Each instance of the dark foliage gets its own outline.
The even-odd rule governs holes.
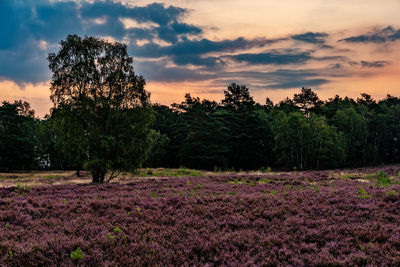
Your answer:
[[[132,170],[140,166],[145,158],[149,147],[150,133],[150,126],[153,116],[149,103],[149,93],[144,89],[145,81],[143,77],[135,74],[132,64],[133,60],[128,54],[126,45],[118,43],[113,43],[92,37],[81,38],[75,35],[69,35],[66,40],[60,42],[60,51],[56,54],[50,53],[48,57],[50,69],[53,73],[50,90],[54,108],[51,113],[54,130],[56,135],[55,143],[67,160],[68,164],[79,171],[83,165],[91,172],[94,182],[103,182],[107,180],[106,175],[110,170],[111,175],[108,179],[112,179],[115,172],[123,170]]]
[[[157,167],[178,167],[183,165],[192,168],[211,169],[257,169],[269,166],[282,169],[319,169],[370,165],[400,161],[400,99],[389,95],[378,103],[365,93],[356,101],[347,97],[343,98],[336,96],[324,102],[320,100],[315,92],[308,88],[303,88],[299,94],[295,94],[293,99],[288,98],[275,105],[268,98],[265,105],[255,104],[246,85],[231,84],[225,92],[225,98],[219,103],[194,98],[187,94],[182,104],[173,104],[172,108],[158,105],[154,106],[156,113],[155,129],[170,140],[164,155],[165,161],[157,161],[156,165],[148,161],[148,166]]]
[[[185,167],[209,170],[244,170],[273,168],[290,170],[295,169],[323,169],[373,165],[400,162],[400,99],[390,95],[378,102],[365,93],[355,100],[338,96],[322,102],[313,90],[305,88],[292,99],[288,98],[274,105],[268,98],[265,105],[256,104],[251,96],[247,87],[243,85],[231,84],[225,92],[225,98],[219,103],[186,94],[185,100],[170,107],[157,104],[134,108],[117,108],[107,100],[100,97],[96,102],[89,97],[72,105],[70,97],[59,103],[50,116],[40,121],[32,118],[32,110],[21,102],[14,104],[4,103],[0,109],[1,121],[0,133],[2,140],[0,147],[4,152],[0,155],[2,170],[20,170],[38,167],[38,162],[45,162],[45,168],[79,170],[86,167],[104,177],[107,170],[129,169],[139,166],[143,160],[146,167]],[[152,113],[155,119],[151,130]]]
[[[30,107],[29,103],[21,101],[16,101],[13,104],[5,101],[0,106],[0,171],[23,170],[36,169],[38,152],[35,145],[37,144],[36,135],[37,120],[34,117],[34,112]]]

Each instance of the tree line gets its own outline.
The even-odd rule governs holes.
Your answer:
[[[187,93],[184,102],[170,106],[154,105],[155,117],[152,148],[145,164],[150,167],[162,166],[167,167],[187,166],[186,167],[211,170],[216,169],[254,170],[269,167],[288,170],[320,169],[362,166],[396,162],[400,161],[400,99],[389,95],[384,99],[375,102],[368,93],[355,100],[347,97],[336,96],[326,101],[321,101],[312,89],[304,88],[297,94],[274,105],[268,98],[263,105],[254,102],[246,86],[232,83],[224,92],[225,98],[219,103],[193,97]]]
[[[94,182],[104,182],[110,180],[121,171],[127,171],[142,167],[185,167],[209,170],[251,170],[272,168],[290,170],[321,169],[362,166],[396,162],[400,162],[400,98],[388,95],[384,99],[377,101],[367,94],[362,94],[358,99],[336,96],[323,102],[311,88],[304,88],[298,93],[275,104],[268,97],[264,104],[256,103],[245,85],[231,83],[224,92],[224,98],[219,102],[203,99],[186,94],[184,101],[170,106],[151,104],[150,95],[145,89],[144,77],[135,74],[132,65],[133,59],[128,55],[126,45],[108,42],[99,38],[70,35],[60,43],[60,50],[56,53],[50,53],[48,59],[52,77],[50,89],[53,107],[44,119],[35,118],[34,112],[28,103],[23,101],[3,102],[0,106],[0,171],[43,169],[61,169],[76,170],[78,177],[82,169],[90,171]]]
[[[363,166],[399,162],[400,158],[400,98],[388,95],[385,99],[378,101],[373,100],[370,95],[364,94],[356,100],[337,96],[322,102],[311,88],[304,88],[297,94],[274,105],[268,98],[265,104],[255,103],[246,86],[233,83],[224,92],[225,98],[219,103],[186,94],[183,103],[175,103],[170,106],[151,104],[148,111],[125,117],[132,119],[122,120],[125,116],[117,115],[114,119],[102,116],[100,111],[95,112],[98,121],[91,117],[94,127],[107,127],[118,134],[110,136],[101,135],[93,137],[92,142],[104,142],[96,153],[106,154],[111,163],[100,162],[99,165],[110,164],[123,165],[125,160],[136,160],[135,166],[156,167],[184,167],[209,170],[255,170],[269,167],[288,170],[320,169]],[[86,135],[74,132],[84,130],[78,123],[81,115],[78,111],[63,107],[52,109],[51,114],[42,119],[36,119],[29,103],[21,101],[11,103],[4,101],[0,107],[0,167],[2,171],[39,169],[73,169],[78,171],[91,166],[84,166],[87,156],[88,140],[79,139]],[[126,144],[125,136],[139,135],[136,139],[147,139],[141,150],[136,143],[131,145],[142,152],[131,155],[124,153]],[[135,130],[145,116],[153,116],[153,123],[143,127],[149,127],[148,132]],[[109,169],[120,169],[120,165]],[[102,124],[106,121],[110,126]]]

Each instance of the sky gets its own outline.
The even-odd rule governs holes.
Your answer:
[[[185,93],[190,92],[194,96],[220,101],[223,97],[223,92],[231,82],[246,84],[257,102],[265,103],[266,96],[276,102],[292,96],[303,87],[313,88],[323,100],[337,95],[356,98],[362,93],[368,93],[378,100],[389,94],[400,97],[400,0],[279,0],[171,0],[156,2],[145,0],[106,0],[102,1],[68,0],[0,0],[0,101],[22,99],[28,101],[40,117],[47,113],[51,107],[49,85],[52,76],[48,68],[47,54],[58,51],[60,42],[69,34],[93,36],[127,44],[129,55],[134,57],[135,72],[144,76],[147,82],[146,88],[151,94],[151,101],[166,104],[183,101]]]

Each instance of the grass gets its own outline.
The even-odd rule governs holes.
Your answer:
[[[140,169],[131,174],[136,177],[191,177],[200,177],[205,175],[205,172],[203,171],[188,169],[189,168],[170,169],[160,168],[154,169],[148,168],[150,169]]]
[[[30,187],[26,185],[19,183],[18,183],[16,187],[16,191],[20,193],[20,194],[24,194],[30,190]]]
[[[397,191],[393,190],[388,191],[387,194],[386,192],[387,196],[393,197],[398,195]]]
[[[371,198],[371,195],[369,194],[368,193],[364,188],[360,187],[358,189],[359,194],[358,197],[362,199],[367,199]]]
[[[45,179],[58,179],[62,177],[61,175],[46,175],[41,178]]]
[[[393,184],[393,180],[389,177],[389,175],[384,172],[377,172],[376,176],[377,182],[376,180],[376,185],[383,187],[389,186]]]
[[[238,180],[240,179],[236,179],[232,181],[227,182],[230,184],[236,184],[234,185],[243,184],[247,184],[247,180],[243,179]]]

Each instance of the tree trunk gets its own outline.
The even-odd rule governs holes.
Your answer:
[[[77,177],[81,177],[80,171],[78,168],[76,171],[76,175]]]
[[[92,183],[100,183],[99,176],[96,175],[92,175]]]
[[[101,170],[94,170],[96,171],[92,171],[92,183],[103,183],[104,181],[105,176],[105,172]]]

